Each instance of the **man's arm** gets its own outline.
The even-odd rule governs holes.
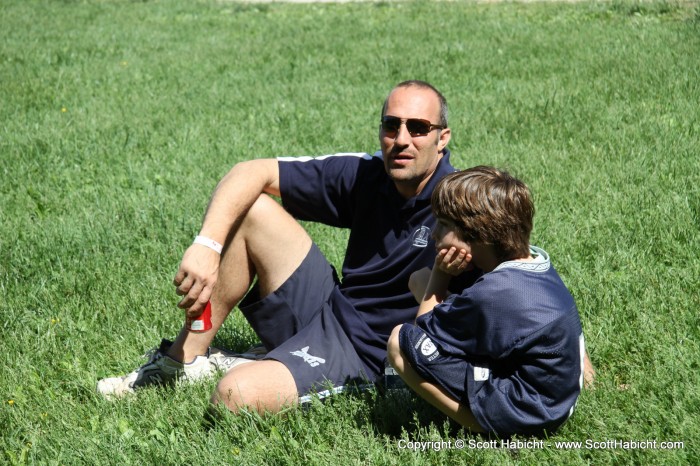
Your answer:
[[[236,164],[219,182],[209,202],[199,235],[209,238],[221,244],[225,244],[229,236],[235,229],[238,224],[261,194],[266,193],[279,196],[279,167],[276,159],[257,159]],[[220,256],[216,251],[199,244],[193,244],[184,253],[179,269],[173,280],[177,294],[183,296],[177,307],[187,310],[189,317],[200,315],[209,300],[218,276]]]

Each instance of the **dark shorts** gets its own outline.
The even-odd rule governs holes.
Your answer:
[[[329,390],[337,392],[353,386],[367,384],[367,370],[333,313],[331,294],[339,284],[337,274],[314,243],[302,264],[275,292],[261,299],[257,286],[253,287],[240,304],[239,308],[269,352],[266,358],[276,360],[284,364],[293,375],[299,394],[318,393],[322,395]]]
[[[441,354],[433,342],[422,329],[411,324],[404,324],[401,328],[399,334],[399,345],[411,366],[422,378],[444,389],[450,397],[469,408],[467,371],[473,370],[474,366],[465,360],[448,355]]]
[[[403,324],[399,334],[399,346],[412,368],[424,379],[443,389],[450,397],[469,409],[484,429],[505,436],[515,433],[527,435],[538,435],[545,431],[554,432],[571,414],[580,389],[575,387],[559,399],[553,399],[546,393],[540,393],[538,389],[522,379],[518,371],[501,367],[490,367],[485,362],[480,366],[461,358],[448,354],[444,356],[423,329],[411,324]]]

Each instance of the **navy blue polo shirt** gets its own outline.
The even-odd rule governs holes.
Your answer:
[[[396,325],[415,320],[417,304],[408,287],[408,280],[411,273],[424,267],[432,267],[436,253],[431,234],[435,226],[430,204],[430,197],[439,179],[455,170],[449,162],[449,151],[445,150],[435,172],[419,195],[409,199],[403,199],[385,170],[381,154],[347,153],[311,158],[279,158],[280,189],[283,207],[296,218],[351,229],[342,268],[342,280],[333,297],[334,312],[363,361],[375,375],[382,374],[388,336]],[[472,277],[461,277],[461,280],[474,281]],[[455,289],[462,289],[465,285],[461,284]]]

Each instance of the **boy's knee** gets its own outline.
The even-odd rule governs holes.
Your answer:
[[[399,333],[402,325],[397,325],[393,330],[388,340],[387,347],[387,356],[390,363],[395,367],[397,361],[401,359],[401,354],[399,340]]]

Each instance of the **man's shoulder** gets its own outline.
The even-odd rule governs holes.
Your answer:
[[[381,162],[381,152],[373,154],[365,152],[340,152],[338,153],[328,154],[317,156],[285,156],[277,157],[277,161],[283,163],[294,163],[303,164],[307,163],[316,164],[341,164],[345,163],[352,164],[369,163],[374,163],[375,159]]]
[[[317,208],[327,201],[337,205],[355,205],[363,208],[379,195],[380,191],[387,189],[389,179],[384,168],[383,160],[380,155],[365,153],[346,152],[313,157],[278,157],[279,165],[280,190],[285,206],[290,206],[294,199],[310,208],[313,204]]]
[[[318,156],[284,157],[277,157],[280,173],[289,176],[306,178],[317,176],[329,177],[339,179],[346,179],[348,182],[372,176],[372,172],[380,175],[384,173],[381,152],[372,154],[365,152],[341,152],[337,153]]]

